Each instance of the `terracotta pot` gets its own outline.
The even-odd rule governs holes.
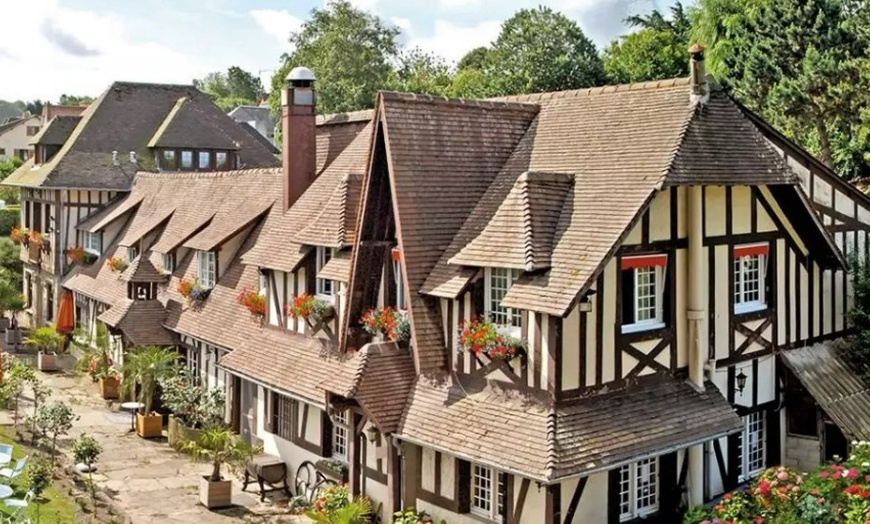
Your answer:
[[[138,413],[136,415],[136,431],[139,436],[143,438],[153,438],[162,436],[162,416],[157,414],[145,415]]]
[[[119,388],[120,382],[116,377],[99,378],[99,388],[102,398],[107,399],[115,399],[119,398]]]
[[[37,360],[38,368],[41,371],[56,371],[56,354],[50,353],[39,352]]]
[[[230,480],[210,481],[208,476],[203,476],[200,481],[199,487],[200,501],[204,506],[210,509],[227,507],[232,505],[232,483]]]

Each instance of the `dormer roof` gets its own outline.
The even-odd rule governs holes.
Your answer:
[[[181,97],[177,101],[148,143],[148,148],[201,148],[231,150],[237,150],[240,144],[229,135],[223,128],[229,126],[223,116],[212,111],[203,104],[197,104],[187,97]]]
[[[363,174],[348,174],[342,178],[316,218],[301,230],[296,236],[295,240],[306,245],[323,246],[342,249],[354,240],[357,215],[361,195]]]
[[[45,124],[39,132],[30,141],[30,145],[51,145],[60,146],[65,143],[81,120],[81,116],[58,116]]]
[[[144,283],[161,282],[166,280],[166,276],[159,272],[150,261],[147,256],[140,255],[136,257],[124,271],[121,275],[121,280],[128,282],[137,282]]]

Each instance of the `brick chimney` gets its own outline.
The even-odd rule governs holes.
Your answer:
[[[303,67],[296,67],[287,75],[287,85],[282,92],[283,160],[283,204],[285,210],[289,209],[306,190],[313,181],[316,174],[316,95],[314,87],[315,75],[310,69]]]
[[[690,58],[690,81],[692,92],[691,96],[692,101],[696,101],[702,104],[706,103],[709,98],[710,91],[705,69],[704,58],[704,52],[705,48],[699,44],[694,44],[689,48]]]

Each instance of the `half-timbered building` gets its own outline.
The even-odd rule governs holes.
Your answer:
[[[453,523],[608,523],[650,519],[674,523],[679,508],[709,501],[774,464],[805,459],[810,446],[823,458],[825,435],[799,435],[805,405],[820,406],[812,422],[823,430],[828,416],[844,435],[856,434],[803,371],[807,357],[832,362],[830,342],[849,332],[850,287],[846,259],[866,249],[870,201],[742,107],[703,75],[703,55],[695,49],[692,78],[478,101],[395,93],[379,93],[374,111],[317,117],[313,74],[303,68],[292,71],[283,99],[283,169],[184,174],[139,173],[128,195],[86,219],[79,228],[112,231],[104,256],[127,256],[132,264],[119,277],[103,264],[77,269],[64,285],[92,302],[88,320],[109,324],[128,345],[172,334],[188,365],[208,383],[229,391],[228,421],[247,439],[284,461],[300,480],[311,480],[322,458],[343,462],[352,493],[371,496],[383,517],[410,505]],[[486,317],[498,325],[498,333],[523,340],[524,350],[517,359],[494,359],[463,349],[459,334],[469,321]],[[411,321],[407,344],[375,340],[360,328],[364,312],[388,305]],[[332,313],[315,320],[289,317],[286,310],[304,293],[330,304]],[[266,311],[252,319],[237,297],[252,289],[265,297]],[[196,278],[209,292],[193,303],[178,295],[179,282]]]

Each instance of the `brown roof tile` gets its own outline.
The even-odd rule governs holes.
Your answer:
[[[360,202],[363,175],[344,175],[329,200],[324,204],[320,213],[295,236],[294,241],[307,245],[332,247],[341,249],[351,244],[355,238],[355,230]]]
[[[343,282],[348,282],[350,275],[351,252],[348,248],[334,253],[333,257],[323,266],[317,276],[317,278],[333,280]]]
[[[237,150],[240,144],[233,139],[222,129],[226,123],[221,114],[210,110],[206,105],[193,103],[191,99],[182,96],[177,101],[148,143],[148,148],[178,148],[182,147]]]
[[[129,282],[161,282],[165,281],[167,276],[158,271],[154,265],[147,256],[140,255],[133,260],[130,265],[121,275],[120,279]]]
[[[136,346],[155,345],[173,346],[178,343],[177,337],[162,326],[166,317],[166,311],[163,305],[157,300],[139,301],[124,299],[99,316],[97,319],[123,332],[124,337]]]
[[[136,213],[133,217],[132,222],[118,243],[119,245],[128,247],[134,245],[147,235],[160,226],[169,219],[175,210],[172,206],[164,209],[154,209],[152,213]]]

